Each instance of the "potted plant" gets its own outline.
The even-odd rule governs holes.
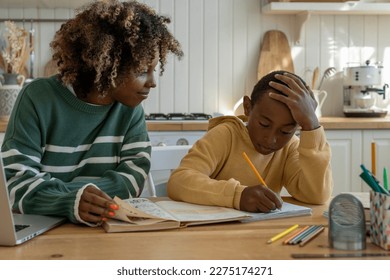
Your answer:
[[[19,75],[25,74],[25,66],[28,59],[30,50],[28,46],[28,38],[29,34],[26,30],[22,28],[17,26],[14,22],[10,21],[5,21],[5,33],[4,37],[3,44],[1,44],[0,67],[3,71],[3,79],[2,84],[12,84]],[[22,84],[19,79],[18,84]]]
[[[30,50],[28,46],[28,39],[29,33],[24,29],[17,26],[13,21],[5,21],[5,31],[4,39],[0,41],[0,69],[4,72],[0,74],[0,120],[8,120],[19,92],[25,81],[25,66],[28,59]]]

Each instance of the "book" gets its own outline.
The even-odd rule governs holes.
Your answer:
[[[122,200],[115,196],[114,201],[119,205],[119,209],[113,219],[109,219],[102,225],[106,232],[144,231],[148,231],[179,228],[189,226],[214,223],[218,223],[243,220],[250,217],[248,213],[234,209],[224,207],[200,205],[170,200],[163,200],[153,201],[147,198],[133,198]]]
[[[116,216],[106,221],[102,225],[106,232],[121,232],[144,231],[149,231],[171,229],[175,229],[189,226],[236,221],[255,221],[305,215],[311,215],[311,208],[300,206],[284,202],[282,208],[268,213],[251,213],[230,208],[224,207],[200,205],[170,200],[159,200],[153,201],[147,198],[132,198],[123,200],[115,196],[114,200],[119,206],[119,210],[116,211]]]

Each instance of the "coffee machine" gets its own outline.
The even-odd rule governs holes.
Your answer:
[[[377,106],[376,102],[378,95],[385,99],[386,97],[386,88],[388,88],[387,84],[382,85],[382,73],[383,67],[380,65],[370,65],[370,61],[366,61],[366,65],[363,66],[349,67],[344,68],[343,91],[343,98],[344,102],[343,107],[343,112],[346,117],[383,117],[387,115],[387,109]]]

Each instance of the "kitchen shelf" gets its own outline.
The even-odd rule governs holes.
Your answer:
[[[340,3],[308,2],[272,2],[262,6],[262,13],[274,15],[296,15],[298,24],[297,25],[297,29],[295,37],[295,42],[299,43],[303,27],[310,17],[311,14],[345,15],[390,15],[390,3],[376,2],[372,3],[353,1],[348,1]]]
[[[375,2],[369,3],[367,2],[350,1],[346,2],[339,3],[309,2],[272,2],[263,6],[261,11],[266,14],[298,14],[302,13],[321,14],[331,14],[336,15],[340,14],[345,15],[366,15],[373,14],[377,15],[384,14],[390,14],[390,3]]]

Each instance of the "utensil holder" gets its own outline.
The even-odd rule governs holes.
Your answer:
[[[377,245],[386,250],[390,250],[390,196],[381,193],[370,191],[370,238],[371,242]]]

